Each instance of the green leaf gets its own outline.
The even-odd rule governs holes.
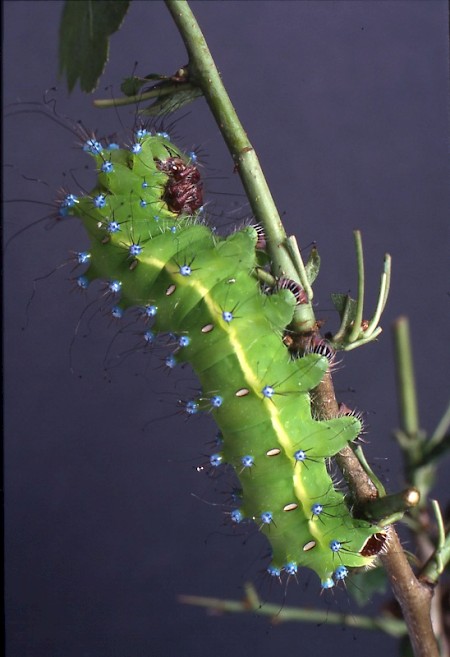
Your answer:
[[[316,247],[314,246],[311,250],[308,260],[305,265],[305,268],[308,281],[311,286],[317,278],[320,268],[321,260],[320,256]]]
[[[158,99],[146,109],[142,111],[142,114],[152,116],[165,116],[192,102],[197,98],[203,95],[201,89],[184,83],[183,87],[171,94],[162,96]]]
[[[168,80],[169,78],[165,76],[158,74],[150,74],[144,77],[139,77],[133,76],[125,78],[120,87],[123,94],[127,96],[133,96],[137,95],[140,89],[151,80]]]
[[[332,293],[331,296],[332,302],[336,310],[338,311],[341,321],[342,322],[345,316],[346,324],[346,329],[350,328],[356,317],[357,301],[351,298],[348,294],[336,293]]]
[[[349,578],[349,585],[347,589],[360,607],[369,603],[375,593],[384,593],[387,589],[387,580],[385,570],[379,567],[362,572],[356,571]]]
[[[119,29],[130,4],[128,0],[66,0],[64,7],[60,26],[59,41],[59,73],[66,76],[69,92],[71,92],[79,79],[81,91],[92,92],[95,88],[108,60],[109,44],[109,36]]]
[[[333,304],[335,308],[338,312],[342,320],[342,317],[346,307],[346,304],[349,303],[351,309],[349,315],[352,321],[355,316],[356,304],[356,300],[352,299],[348,294],[336,293],[332,293],[331,296]]]
[[[132,76],[133,77],[128,77],[124,79],[122,83],[120,88],[122,92],[125,96],[134,96],[138,93],[142,86],[146,84],[147,80],[139,78]]]

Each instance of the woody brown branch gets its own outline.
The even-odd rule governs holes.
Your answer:
[[[391,527],[389,540],[386,547],[386,551],[380,558],[388,576],[393,592],[400,606],[407,626],[415,657],[439,657],[439,651],[431,620],[431,602],[433,594],[433,589],[425,583],[421,582],[415,577],[404,552],[395,529]],[[362,503],[369,501],[377,497],[376,488],[369,478],[350,447],[346,447],[336,457],[337,463],[348,485],[352,495],[357,502]],[[337,416],[339,410],[334,389],[331,373],[328,372],[314,392],[312,399],[313,408],[316,415],[322,419],[330,419]]]

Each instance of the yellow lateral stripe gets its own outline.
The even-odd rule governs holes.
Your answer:
[[[261,383],[254,372],[247,358],[244,350],[238,338],[236,330],[226,323],[227,331],[230,341],[239,363],[246,383],[245,387],[251,388],[256,395],[266,404],[266,408],[269,413],[271,423],[279,442],[290,461],[294,461],[293,454],[295,450],[290,437],[279,418],[278,411],[274,403],[264,397],[259,389]],[[189,285],[196,290],[208,308],[212,319],[221,317],[220,309],[215,303],[210,294],[210,290],[200,282],[192,278],[188,280],[181,278],[176,283],[183,286]],[[296,494],[303,505],[309,497],[301,480],[300,474],[295,472],[294,467],[293,483]],[[167,263],[154,257],[146,257],[141,259],[149,265],[161,270],[166,267]],[[221,319],[221,328],[225,331],[225,324]],[[173,272],[168,271],[171,278],[175,280]]]

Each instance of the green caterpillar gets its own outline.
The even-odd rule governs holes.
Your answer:
[[[267,571],[276,578],[295,576],[301,565],[314,570],[327,590],[346,577],[349,568],[369,566],[386,541],[386,531],[352,516],[343,493],[336,489],[327,467],[329,459],[358,436],[362,428],[358,418],[351,415],[320,422],[312,417],[309,391],[318,385],[330,364],[326,356],[316,352],[293,360],[281,337],[300,298],[294,289],[280,289],[271,295],[263,294],[254,273],[257,262],[256,247],[262,239],[251,225],[221,238],[202,221],[202,188],[193,153],[189,157],[176,148],[164,133],[153,134],[141,128],[129,150],[113,144],[105,147],[93,137],[85,141],[84,148],[95,160],[98,173],[96,188],[82,197],[65,193],[58,212],[79,217],[90,237],[90,251],[78,254],[79,263],[88,263],[88,268],[76,281],[84,289],[95,279],[106,281],[105,294],[114,299],[113,314],[119,318],[128,307],[140,307],[150,323],[144,339],[153,343],[161,334],[169,334],[177,346],[165,361],[170,368],[188,361],[201,381],[201,395],[182,404],[187,415],[210,411],[220,429],[220,450],[210,457],[211,468],[230,463],[239,477],[241,489],[236,507],[229,513],[231,523],[255,522],[270,541],[272,558]]]

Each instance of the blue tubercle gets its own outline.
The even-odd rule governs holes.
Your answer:
[[[241,458],[241,462],[244,468],[251,468],[254,464],[254,457],[250,455],[246,455],[242,457]]]
[[[321,583],[322,588],[326,590],[327,589],[329,589],[335,586],[335,583],[333,579],[331,578],[330,578],[323,580]]]
[[[182,276],[186,277],[191,275],[192,271],[190,266],[185,264],[185,265],[180,266],[179,271],[179,272]]]
[[[221,406],[223,402],[223,398],[217,394],[210,399],[211,406],[215,408],[219,408]]]
[[[273,516],[272,512],[268,511],[266,511],[262,513],[260,517],[263,524],[271,524],[273,520]]]
[[[167,356],[165,360],[165,364],[168,368],[172,369],[176,367],[177,363],[176,358],[172,353],[171,355]]]
[[[73,207],[78,203],[79,203],[78,197],[75,195],[70,193],[66,195],[66,196],[61,203],[61,207]]]
[[[217,453],[210,456],[210,463],[213,467],[217,467],[221,465],[223,462],[223,456],[219,453]]]
[[[102,164],[101,169],[101,171],[104,173],[111,173],[114,171],[114,167],[111,161],[106,161]]]
[[[108,290],[114,294],[116,294],[120,292],[122,285],[123,284],[119,281],[117,280],[113,280],[108,283]]]
[[[120,306],[115,306],[111,309],[111,313],[113,317],[117,319],[121,319],[123,316],[124,311],[123,310]]]
[[[189,400],[189,401],[185,403],[185,410],[188,415],[192,415],[197,413],[199,409],[199,403],[194,400]]]
[[[90,139],[88,139],[83,146],[83,150],[90,153],[94,155],[100,154],[103,150],[101,143],[94,138]]]
[[[266,385],[261,391],[264,396],[265,397],[269,399],[273,397],[275,393],[275,391],[273,387],[269,385]]]
[[[288,575],[296,575],[298,571],[298,567],[297,563],[293,562],[289,562],[284,566],[284,570],[286,571]]]
[[[300,449],[301,450],[297,450],[294,454],[294,459],[298,462],[303,462],[305,461],[307,457],[305,451]]]
[[[149,344],[153,343],[155,341],[156,337],[155,333],[149,330],[144,333],[144,340]]]
[[[336,553],[340,551],[342,547],[342,543],[339,541],[335,539],[333,539],[330,543],[329,545],[331,550],[335,553]]]
[[[79,276],[76,280],[77,285],[82,289],[87,289],[89,284],[89,280],[84,276]]]
[[[106,197],[104,194],[100,194],[98,195],[92,199],[95,207],[100,208],[104,208],[106,205]]]
[[[112,220],[107,223],[106,228],[107,231],[112,234],[115,233],[119,232],[121,229],[120,225],[117,221],[113,220]]]
[[[222,313],[222,317],[225,322],[229,323],[233,320],[233,316],[232,312],[228,311],[223,311]]]
[[[75,206],[79,202],[78,197],[73,194],[67,194],[63,200],[60,203],[58,210],[60,216],[65,217],[69,215],[69,209]]]
[[[274,577],[280,578],[281,574],[281,572],[280,568],[277,567],[272,565],[270,565],[267,567],[267,571],[269,574],[270,575]]]
[[[90,260],[91,256],[91,255],[88,251],[84,251],[82,252],[78,252],[76,253],[76,257],[78,264],[85,264]]]
[[[236,509],[232,511],[230,515],[232,522],[239,524],[244,518],[244,516],[240,509]]]
[[[144,309],[144,313],[146,316],[151,318],[156,316],[158,308],[154,305],[146,305]]]
[[[336,569],[333,575],[334,579],[337,581],[344,580],[348,575],[348,569],[343,565],[339,565]]]
[[[143,250],[143,247],[138,244],[137,244],[132,243],[129,247],[128,251],[130,256],[135,257],[141,254]]]

